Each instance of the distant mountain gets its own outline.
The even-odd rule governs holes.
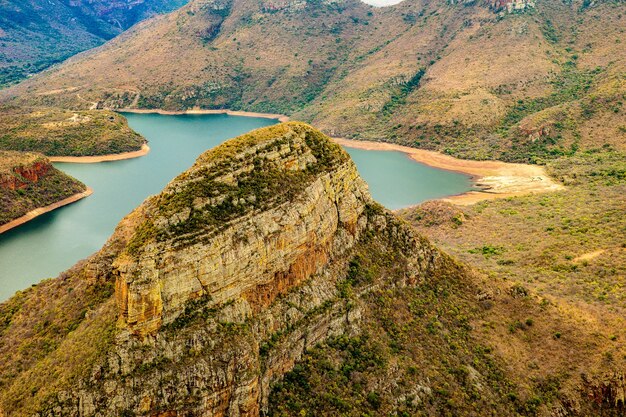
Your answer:
[[[626,141],[623,124],[625,50],[622,43],[626,12],[626,2],[542,0],[449,2],[438,0],[406,0],[395,6],[378,9],[356,0],[290,1],[196,0],[176,12],[141,25],[103,47],[79,57],[8,92],[25,102],[48,105],[86,106],[81,97],[102,107],[129,107],[179,109],[224,107],[257,111],[283,112],[316,125],[327,133],[361,139],[386,140],[441,151],[466,158],[538,161],[607,144],[622,150]]]
[[[19,80],[77,53],[99,45],[112,38],[136,23],[158,13],[169,12],[185,4],[187,0],[3,0],[0,4],[0,85],[5,85]]]

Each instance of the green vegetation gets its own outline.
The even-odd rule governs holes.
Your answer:
[[[422,415],[468,415],[487,406],[501,415],[511,415],[518,406],[519,401],[510,399],[506,394],[518,391],[507,379],[501,367],[487,349],[476,343],[471,334],[471,321],[483,314],[473,303],[471,295],[477,288],[450,260],[435,261],[436,266],[428,272],[423,271],[418,285],[402,285],[403,277],[410,271],[408,260],[415,256],[400,224],[387,215],[389,223],[385,231],[369,235],[359,244],[347,268],[345,279],[338,282],[339,296],[348,308],[362,311],[359,332],[331,338],[310,350],[281,381],[274,384],[270,399],[270,416],[336,416],[390,415],[397,416]]]
[[[90,371],[93,363],[101,357],[111,345],[115,329],[115,309],[112,297],[113,287],[110,283],[88,282],[85,275],[76,270],[60,279],[45,281],[16,295],[8,301],[0,304],[0,355],[3,365],[0,377],[0,406],[4,412],[11,414],[17,408],[29,414],[38,410],[41,404],[57,393],[60,388],[70,386],[82,375]],[[24,338],[23,332],[28,332],[28,338]]]
[[[420,68],[408,81],[404,83],[398,88],[391,92],[391,96],[381,109],[381,116],[388,118],[392,115],[396,108],[405,104],[407,96],[414,92],[419,86],[420,81],[426,72],[424,68]]]
[[[626,155],[605,147],[550,161],[547,167],[552,176],[567,185],[566,189],[558,192],[488,201],[465,207],[433,202],[405,212],[404,216],[441,247],[488,276],[490,280],[503,280],[511,285],[508,292],[520,305],[509,304],[499,313],[497,304],[493,305],[493,318],[482,323],[484,337],[490,337],[497,351],[510,361],[519,360],[520,350],[526,343],[532,353],[523,356],[529,363],[526,372],[532,373],[532,395],[525,401],[522,414],[539,415],[542,406],[562,397],[571,385],[572,371],[568,364],[577,363],[581,372],[596,374],[590,378],[585,377],[574,385],[593,396],[598,395],[597,404],[611,416],[623,414],[623,405],[612,396],[610,390],[602,393],[598,385],[614,386],[625,365],[626,353],[613,342],[621,337],[615,334],[616,329],[625,329],[624,314],[626,303],[623,288],[626,271],[624,196],[626,189]],[[521,368],[514,368],[513,378],[518,379]],[[584,415],[597,415],[599,409],[592,409]],[[565,346],[575,346],[576,357]],[[460,224],[451,219],[459,217],[465,220]],[[505,331],[512,338],[505,341]],[[550,317],[549,323],[540,317]]]
[[[433,202],[404,213],[427,235],[459,257],[486,273],[467,277],[448,265],[413,287],[400,284],[406,273],[403,255],[392,248],[408,248],[399,234],[389,235],[388,247],[380,244],[385,232],[367,236],[349,263],[345,278],[337,283],[338,294],[348,308],[362,312],[359,331],[330,339],[310,350],[282,380],[274,384],[270,400],[270,416],[452,415],[467,415],[486,408],[499,415],[538,416],[545,410],[586,396],[589,390],[598,393],[598,403],[584,401],[582,415],[595,415],[602,409],[611,416],[619,416],[623,409],[608,393],[600,394],[601,381],[612,386],[618,384],[626,352],[613,342],[620,339],[613,332],[624,322],[620,313],[626,306],[620,290],[625,263],[622,236],[614,231],[626,229],[623,216],[623,172],[625,157],[612,151],[582,152],[577,159],[563,158],[549,164],[556,176],[568,176],[571,188],[565,192],[491,201],[464,208]],[[558,260],[586,265],[573,257],[598,247],[607,247],[607,257],[586,263],[588,270],[555,268]],[[585,310],[576,300],[604,303],[616,312],[605,311],[598,317],[605,325],[588,316],[598,309]],[[577,371],[571,368],[572,361],[595,376],[579,381]],[[373,278],[378,285],[369,293],[370,277],[387,277],[389,284],[381,285],[380,278]],[[601,299],[593,301],[594,286],[601,284]],[[543,235],[541,231],[556,221],[560,226]],[[601,198],[610,202],[600,207],[596,202]]]
[[[22,64],[0,67],[0,88],[9,86],[15,84],[33,74],[41,71],[61,61],[70,56],[59,55],[61,56],[41,60],[36,62],[27,62]]]
[[[161,241],[173,239],[176,244],[186,245],[196,242],[198,235],[208,240],[216,233],[228,226],[229,222],[250,212],[263,210],[296,199],[303,190],[323,173],[331,171],[340,164],[346,162],[348,157],[344,151],[322,134],[301,123],[286,123],[255,131],[227,142],[201,155],[195,168],[179,177],[183,182],[174,193],[164,192],[155,202],[158,214],[167,218],[177,213],[188,211],[188,216],[161,229],[155,228],[149,219],[139,228],[128,246],[129,253],[137,255],[146,242],[154,239]],[[309,151],[314,160],[305,167],[294,169],[274,159],[275,154],[286,149],[298,156]],[[227,172],[237,172],[236,177],[231,179],[223,177]],[[197,205],[198,200],[205,202],[202,206]],[[255,152],[245,152],[253,147]]]
[[[428,204],[420,209],[408,211],[407,216],[425,233],[445,248],[467,262],[493,274],[530,287],[535,291],[568,300],[583,300],[588,303],[609,306],[613,309],[626,309],[626,298],[622,288],[626,265],[624,201],[623,195],[626,190],[626,155],[613,151],[598,150],[578,153],[576,157],[564,157],[549,163],[548,168],[553,176],[569,187],[563,191],[479,203],[473,206],[443,210],[436,204]],[[441,213],[438,223],[424,224],[425,212]],[[466,220],[460,225],[454,223],[451,218],[460,214]],[[585,253],[599,253],[589,259],[581,258]]]
[[[602,72],[602,68],[598,67],[592,70],[580,70],[575,62],[569,60],[563,67],[560,74],[551,81],[553,92],[548,96],[525,100],[520,100],[510,109],[502,121],[503,129],[510,129],[515,126],[525,117],[533,113],[568,102],[578,100],[588,94],[593,85],[595,78]]]
[[[91,110],[87,111],[75,111],[45,108],[32,109],[12,107],[2,107],[0,114],[0,150],[27,151],[40,152],[48,156],[91,156],[122,153],[139,150],[144,142],[143,138],[129,128],[125,119],[118,114],[108,111]]]
[[[3,29],[0,47],[0,87],[13,84],[85,50],[98,46],[138,22],[157,13],[169,12],[184,5],[188,0],[165,1],[161,0],[149,0],[136,4],[130,10],[125,2],[111,4],[107,1],[97,0],[78,4],[59,2],[50,3],[48,8],[44,9],[33,4],[16,0],[6,0],[0,9],[0,25]]]
[[[553,91],[549,96],[525,100],[520,100],[510,109],[503,119],[499,134],[512,142],[510,149],[504,150],[499,159],[508,161],[537,163],[567,155],[571,156],[576,153],[580,145],[580,137],[578,116],[583,121],[590,118],[592,114],[599,110],[604,103],[597,102],[593,97],[588,97],[595,80],[602,72],[602,68],[598,67],[592,70],[579,70],[575,61],[568,61],[563,67],[561,74],[551,82]],[[555,110],[552,116],[543,121],[537,128],[539,138],[528,140],[528,133],[521,130],[519,124],[524,118],[551,108]],[[583,115],[577,115],[572,106],[582,99]],[[565,140],[564,135],[572,137]]]

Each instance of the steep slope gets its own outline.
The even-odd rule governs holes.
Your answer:
[[[146,141],[143,137],[130,129],[125,118],[116,113],[109,111],[85,110],[78,111],[64,110],[56,108],[29,108],[9,106],[0,107],[0,150],[39,152],[51,157],[56,156],[91,156],[123,153],[139,150]]]
[[[0,227],[20,217],[33,210],[53,204],[83,192],[87,189],[83,184],[54,168],[48,159],[39,154],[0,151]]]
[[[138,22],[158,13],[169,12],[185,4],[187,0],[119,0],[113,1],[55,0],[51,1],[33,0],[22,1],[8,0],[0,4],[0,86],[18,81],[82,51],[100,45]]]
[[[624,409],[619,378],[594,390],[595,377],[613,369],[587,358],[576,365],[590,375],[583,380],[574,370],[555,386],[544,369],[535,371],[546,379],[539,400],[523,374],[511,378],[488,338],[481,340],[481,321],[505,318],[511,304],[533,314],[550,313],[552,325],[563,325],[568,315],[503,282],[471,273],[372,201],[347,154],[318,131],[299,123],[287,123],[255,131],[208,151],[187,171],[125,218],[101,252],[59,277],[26,290],[0,306],[0,415],[97,415],[195,415],[240,416],[313,414],[386,415],[390,412],[478,415],[531,415],[551,409],[591,416],[601,408],[612,414]],[[559,350],[566,356],[576,341],[565,337]],[[580,333],[593,338],[594,329],[579,328]],[[594,346],[581,346],[582,359]],[[520,343],[520,353],[533,347]]]
[[[44,403],[56,403],[68,411],[80,402],[84,414],[91,415],[96,409],[115,416],[127,410],[191,410],[220,413],[231,407],[253,416],[258,411],[273,373],[280,374],[298,354],[296,348],[275,350],[282,353],[260,378],[260,345],[289,324],[300,344],[313,343],[334,328],[341,327],[347,318],[342,313],[330,314],[330,304],[321,305],[335,292],[325,284],[337,277],[330,271],[343,269],[344,257],[365,229],[365,208],[370,200],[364,184],[346,153],[309,127],[297,124],[286,124],[264,129],[227,143],[201,156],[195,165],[125,219],[104,249],[89,261],[62,277],[3,305],[2,356],[2,410],[12,416],[38,410]],[[33,348],[16,355],[13,347],[25,342],[19,335],[33,324],[29,304],[48,291],[73,299],[60,315],[52,313],[65,301],[48,305],[53,316],[41,313],[50,323],[34,333],[29,342]],[[297,286],[309,296],[292,292],[290,297],[303,306],[298,311],[280,299]],[[85,379],[87,390],[72,390],[69,384],[79,376]],[[105,344],[83,345],[85,341],[102,334]],[[55,366],[71,354],[74,366]],[[121,381],[123,377],[135,380],[141,392]],[[164,384],[174,391],[166,399],[161,395]],[[92,361],[102,355],[95,365],[96,379],[90,377]],[[112,383],[118,400],[109,402]],[[180,378],[188,379],[196,388],[181,382]],[[110,309],[117,299],[117,314]],[[319,278],[304,284],[316,273]],[[111,328],[119,315],[118,328]],[[302,335],[305,328],[311,329],[308,336]]]
[[[79,95],[108,108],[128,107],[182,109],[198,107],[283,112],[312,123],[331,135],[398,142],[470,158],[536,162],[608,144],[622,150],[626,142],[623,110],[625,54],[621,44],[624,2],[562,2],[558,0],[507,2],[457,2],[407,0],[393,7],[375,9],[356,0],[288,2],[251,2],[240,0],[196,0],[177,12],[142,25],[109,44],[5,93],[5,97],[17,96],[22,102],[81,107]]]

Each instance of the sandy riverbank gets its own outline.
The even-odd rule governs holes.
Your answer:
[[[143,144],[140,150],[136,151],[117,154],[112,154],[96,156],[68,157],[48,157],[49,160],[53,162],[76,163],[94,163],[116,161],[136,158],[147,155],[149,153],[150,149],[147,144]]]
[[[525,194],[555,191],[563,188],[563,186],[554,182],[547,174],[544,167],[536,165],[509,163],[498,161],[478,161],[458,159],[441,153],[381,142],[359,141],[340,138],[334,138],[335,142],[343,146],[367,150],[397,151],[405,153],[413,160],[433,167],[467,174],[473,177],[474,185],[481,190],[473,191],[443,199],[461,205],[468,205],[484,200],[525,195]]]
[[[5,224],[0,226],[0,234],[23,224],[39,216],[59,208],[73,203],[91,195],[94,191],[88,187],[84,192],[76,194],[60,201],[44,207],[38,208],[29,212],[25,215]]]
[[[264,113],[241,111],[235,111],[228,109],[217,109],[211,110],[195,109],[183,111],[171,111],[155,109],[119,109],[115,111],[122,112],[144,114],[180,115],[185,114],[199,115],[210,114],[224,114],[233,116],[252,117],[272,119],[275,119],[281,122],[287,122],[291,119],[288,116],[280,114]]]

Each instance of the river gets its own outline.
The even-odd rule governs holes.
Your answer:
[[[93,195],[76,203],[43,215],[17,228],[0,235],[0,302],[7,299],[17,291],[39,282],[43,279],[55,276],[98,250],[112,233],[118,222],[150,195],[158,193],[169,181],[192,165],[201,153],[231,138],[257,128],[274,124],[277,120],[223,115],[183,115],[125,114],[131,127],[148,139],[152,151],[146,156],[135,159],[93,164],[79,164],[57,163],[56,167],[82,181],[94,190]],[[414,162],[401,152],[369,151],[347,148],[363,178],[368,182],[372,196],[388,208],[395,209],[419,203],[426,200],[464,192],[470,188],[470,179],[464,175],[436,169]]]

